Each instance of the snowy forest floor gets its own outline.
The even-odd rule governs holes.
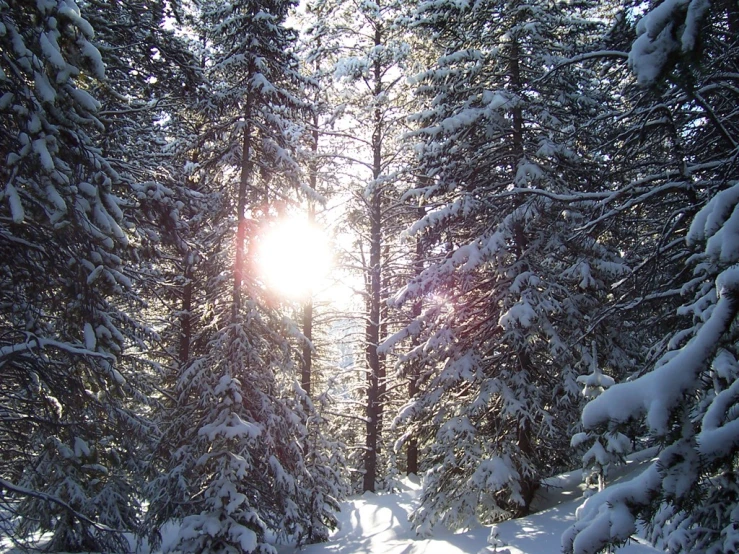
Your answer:
[[[366,493],[343,502],[339,516],[340,527],[326,543],[299,547],[284,545],[277,548],[280,554],[414,554],[549,554],[561,552],[560,538],[565,529],[575,521],[575,511],[583,501],[584,487],[580,470],[549,478],[538,493],[532,508],[536,512],[529,516],[497,524],[498,538],[506,546],[499,546],[497,550],[488,544],[490,526],[481,526],[462,532],[454,533],[442,528],[436,528],[432,538],[421,538],[414,533],[408,517],[420,498],[420,480],[414,476],[400,480],[394,493]],[[633,476],[645,468],[655,451],[649,450],[631,456],[626,465],[618,468],[610,476],[611,483]],[[620,554],[645,554],[659,552],[640,539],[636,537],[629,545],[614,551]],[[163,551],[171,543],[176,532],[175,526],[169,525],[163,529]],[[10,547],[6,538],[0,537],[0,554],[20,554],[20,550]],[[146,554],[148,548],[139,546],[138,552]],[[43,538],[37,546],[43,549]],[[132,549],[137,550],[132,539]]]
[[[280,547],[280,554],[396,554],[491,554],[497,551],[488,544],[490,526],[481,526],[458,534],[437,528],[432,538],[418,538],[408,522],[408,516],[419,497],[420,483],[416,478],[402,479],[398,492],[382,494],[367,493],[343,503],[339,518],[341,526],[327,543],[312,545],[299,549],[292,547]],[[527,517],[504,522],[497,525],[498,537],[506,546],[498,547],[497,553],[522,554],[555,554],[561,551],[560,538],[565,529],[575,521],[575,511],[582,502],[583,487],[580,470],[548,479],[538,494],[533,507],[536,512]],[[610,476],[612,482],[633,475],[646,467],[646,463],[654,452],[646,451],[632,457],[627,464]],[[614,551],[620,554],[644,554],[658,552],[644,541],[636,539],[630,544]]]

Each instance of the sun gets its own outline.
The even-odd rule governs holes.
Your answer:
[[[293,300],[304,300],[319,290],[326,280],[332,265],[332,255],[328,237],[322,229],[305,219],[287,218],[277,222],[262,235],[257,252],[257,263],[261,277],[268,288],[281,296]]]

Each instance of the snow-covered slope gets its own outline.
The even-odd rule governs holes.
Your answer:
[[[438,528],[432,538],[422,538],[415,536],[408,521],[408,515],[417,499],[421,484],[413,478],[403,480],[397,492],[390,494],[365,494],[343,503],[340,518],[341,528],[333,535],[328,543],[307,546],[299,551],[306,554],[490,554],[494,552],[514,554],[551,554],[560,552],[560,538],[564,530],[575,521],[575,511],[582,501],[581,475],[578,471],[547,480],[548,487],[539,494],[534,507],[540,511],[528,517],[500,523],[496,527],[499,541],[506,546],[498,546],[497,552],[488,542],[491,527],[480,527],[456,534]],[[635,541],[616,551],[622,554],[643,554],[659,552],[649,546]],[[637,458],[619,472],[632,474],[641,468],[642,462]],[[280,547],[279,554],[290,554],[298,550],[294,547]]]

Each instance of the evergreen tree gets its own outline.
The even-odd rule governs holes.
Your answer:
[[[173,518],[181,521],[180,533],[171,548],[179,552],[272,552],[269,540],[315,540],[326,536],[325,526],[333,524],[329,501],[315,508],[315,481],[305,462],[306,431],[301,389],[293,386],[296,370],[289,338],[293,325],[268,304],[254,269],[254,251],[260,229],[269,225],[275,201],[287,201],[298,186],[299,169],[293,154],[300,132],[297,112],[305,107],[296,89],[304,84],[292,51],[295,35],[283,25],[292,2],[243,2],[210,2],[200,7],[200,23],[206,46],[205,69],[210,87],[197,108],[207,116],[197,148],[199,173],[218,217],[200,240],[206,254],[199,259],[208,278],[203,284],[207,304],[211,307],[202,354],[183,361],[173,393],[176,400],[162,446],[170,449],[165,473],[153,482],[150,528],[154,537],[163,523]]]
[[[642,173],[641,178],[619,192],[621,200],[605,216],[624,209],[638,209],[644,221],[662,217],[663,231],[654,250],[668,262],[685,261],[685,267],[644,296],[668,297],[680,291],[684,302],[656,345],[659,357],[630,382],[617,384],[589,403],[582,415],[586,429],[617,431],[636,422],[645,426],[647,439],[659,445],[659,457],[638,478],[610,487],[589,499],[579,511],[579,521],[562,536],[565,552],[597,552],[608,545],[624,543],[635,532],[637,520],[645,523],[654,541],[673,552],[732,552],[739,543],[735,521],[737,501],[735,481],[737,449],[735,409],[737,384],[735,323],[737,314],[736,287],[736,149],[739,133],[735,87],[725,77],[736,72],[739,19],[735,3],[665,2],[654,7],[636,25],[636,36],[628,58],[641,92],[642,128],[663,139],[669,153],[660,169]],[[646,114],[659,114],[650,121]]]
[[[625,347],[630,336],[617,334],[609,318],[594,319],[612,284],[629,273],[618,251],[603,231],[580,232],[579,227],[587,221],[595,199],[607,197],[607,188],[592,179],[597,158],[588,151],[593,129],[584,124],[600,116],[599,91],[587,72],[571,65],[551,71],[575,53],[575,37],[589,37],[597,27],[580,8],[537,2],[490,2],[469,6],[451,2],[422,3],[416,12],[415,25],[431,33],[439,55],[433,66],[417,78],[417,92],[427,99],[427,107],[414,116],[422,184],[410,194],[426,212],[410,229],[410,234],[428,233],[436,242],[426,246],[428,267],[396,296],[395,304],[421,300],[422,312],[415,322],[386,342],[386,348],[408,337],[415,339],[401,361],[421,366],[418,397],[402,411],[398,424],[412,423],[423,440],[425,477],[422,504],[413,517],[418,530],[427,533],[438,520],[450,526],[466,526],[478,519],[490,521],[525,513],[542,478],[573,463],[568,439],[575,426],[580,404],[576,375],[589,368],[590,354],[582,339],[592,335],[600,351],[609,353],[604,363],[618,375],[630,364]]]
[[[378,346],[393,324],[385,306],[399,258],[394,238],[398,235],[399,205],[398,196],[404,185],[400,174],[404,149],[399,139],[404,131],[407,88],[404,78],[410,51],[404,30],[398,21],[403,12],[400,2],[350,4],[337,2],[316,1],[308,9],[322,19],[311,30],[325,64],[333,66],[334,82],[331,99],[337,104],[334,129],[325,134],[339,146],[326,153],[340,164],[350,183],[347,193],[353,199],[345,222],[355,237],[350,263],[361,276],[364,283],[363,297],[364,353],[365,397],[360,400],[365,406],[364,453],[361,489],[372,492],[383,483],[386,460],[382,455],[383,450],[390,453],[383,438],[390,381],[384,353],[378,352]]]
[[[1,136],[3,156],[2,275],[2,388],[0,434],[5,453],[0,469],[2,505],[21,516],[21,525],[12,532],[21,543],[38,529],[52,531],[50,550],[120,550],[125,543],[119,533],[137,526],[140,498],[135,484],[141,467],[139,438],[152,434],[152,427],[143,416],[150,380],[136,353],[145,350],[150,332],[134,313],[142,308],[131,263],[139,253],[140,236],[133,222],[144,219],[136,209],[137,183],[106,143],[116,141],[115,126],[108,127],[105,101],[119,83],[107,73],[106,27],[98,38],[89,20],[99,23],[73,1],[0,2],[0,53],[3,124]]]
[[[631,451],[631,443],[628,437],[620,433],[607,433],[602,436],[587,432],[580,432],[573,436],[571,443],[574,448],[589,446],[582,456],[583,470],[583,480],[587,487],[596,484],[598,492],[604,489],[610,466],[623,462],[624,455]],[[611,377],[603,374],[598,364],[596,347],[594,343],[591,361],[591,373],[587,375],[582,375],[577,378],[578,382],[584,385],[582,394],[589,399],[595,398],[615,383]]]

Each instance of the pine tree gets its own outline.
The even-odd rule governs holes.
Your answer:
[[[403,165],[403,146],[399,139],[404,131],[405,105],[407,90],[404,79],[410,49],[399,21],[403,6],[397,2],[352,4],[320,1],[311,4],[308,10],[322,18],[311,30],[324,64],[332,66],[335,81],[330,97],[337,104],[334,128],[326,133],[327,139],[338,146],[325,155],[333,157],[350,183],[345,193],[353,198],[345,223],[356,237],[350,263],[364,282],[364,314],[364,368],[366,396],[360,400],[365,406],[364,453],[361,489],[373,491],[382,486],[387,460],[382,454],[390,455],[386,412],[393,387],[384,354],[378,351],[378,346],[393,324],[386,308],[386,301],[397,269],[399,252],[394,239],[399,233],[398,197],[404,186],[400,170]],[[353,137],[342,129],[351,128]]]
[[[139,437],[148,436],[153,430],[142,414],[150,380],[135,352],[145,350],[149,330],[132,314],[144,305],[137,293],[131,262],[138,253],[139,236],[133,222],[142,219],[135,205],[136,182],[122,170],[105,143],[115,140],[113,130],[105,128],[104,90],[113,91],[116,84],[106,75],[107,49],[97,47],[93,25],[74,1],[0,2],[3,130],[1,137],[5,163],[3,167],[2,266],[2,347],[3,367],[0,440],[6,453],[0,471],[3,505],[22,516],[22,524],[12,532],[21,543],[37,530],[51,530],[50,550],[120,550],[125,543],[119,532],[136,528],[140,511],[136,483],[141,467]]]
[[[582,456],[583,470],[583,481],[587,486],[596,485],[599,492],[605,488],[607,476],[611,466],[624,461],[624,456],[631,451],[631,442],[627,436],[619,432],[611,433],[606,433],[602,436],[587,432],[579,432],[572,437],[571,445],[576,448],[583,448],[589,446]],[[598,363],[596,344],[593,343],[591,362],[591,373],[587,375],[580,375],[576,380],[583,385],[583,395],[589,399],[595,398],[615,383],[611,377],[602,373]]]
[[[295,384],[296,367],[290,340],[292,324],[269,306],[253,265],[254,248],[261,228],[269,224],[275,202],[288,200],[298,186],[299,168],[293,155],[300,133],[298,112],[306,107],[296,89],[303,84],[292,49],[294,34],[283,26],[291,2],[244,2],[212,2],[201,6],[200,23],[206,46],[205,68],[210,88],[197,108],[207,116],[198,145],[198,174],[218,216],[199,242],[205,251],[200,259],[206,302],[213,312],[205,315],[203,352],[184,360],[173,392],[176,400],[162,445],[171,452],[166,461],[166,471],[151,484],[152,506],[149,528],[155,538],[160,526],[171,518],[181,520],[180,533],[171,548],[179,552],[269,552],[271,540],[315,540],[326,536],[325,526],[332,525],[330,502],[324,502],[315,513],[315,481],[307,466],[303,447],[307,439],[303,392]]]
[[[347,446],[340,438],[341,410],[336,407],[337,400],[332,393],[335,370],[335,321],[344,317],[342,310],[333,299],[333,287],[338,284],[334,282],[309,291],[300,308],[301,333],[299,349],[300,381],[306,396],[303,402],[307,417],[306,465],[314,483],[311,495],[311,514],[318,524],[312,525],[305,539],[308,543],[328,541],[328,531],[338,526],[336,515],[340,508],[338,502],[348,494],[347,461]],[[326,22],[322,13],[313,13],[310,3],[299,21],[304,34],[299,53],[304,71],[312,85],[303,90],[310,108],[305,119],[305,141],[300,162],[306,168],[308,187],[305,210],[308,224],[328,230],[338,224],[333,220],[329,206],[339,189],[335,162],[329,152],[335,114],[330,99],[330,87],[333,71],[326,62],[331,56],[323,47],[324,32],[319,28]]]
[[[421,4],[414,25],[431,32],[440,56],[417,80],[417,93],[427,98],[426,108],[415,116],[419,172],[425,182],[410,194],[426,212],[410,229],[411,236],[427,231],[436,243],[427,246],[427,268],[396,296],[395,304],[422,300],[422,315],[386,343],[386,347],[411,336],[417,343],[401,357],[404,363],[421,365],[418,397],[401,412],[399,424],[411,422],[423,440],[425,476],[422,504],[413,517],[418,530],[425,533],[439,520],[450,526],[466,526],[478,519],[491,521],[527,512],[541,478],[572,463],[569,438],[575,426],[580,403],[576,376],[589,365],[589,348],[582,346],[582,338],[592,334],[600,350],[610,354],[605,364],[621,373],[630,363],[609,318],[594,318],[612,283],[629,273],[616,248],[599,232],[578,233],[579,226],[588,219],[594,200],[608,195],[592,178],[596,157],[587,150],[592,131],[583,124],[599,116],[598,90],[585,72],[570,66],[551,71],[573,54],[574,37],[587,37],[597,26],[578,10],[536,2],[478,2],[473,7],[449,3]]]
[[[735,411],[736,367],[735,321],[737,316],[735,253],[736,172],[734,158],[739,130],[735,111],[736,93],[724,76],[736,71],[737,15],[736,5],[666,2],[655,7],[638,22],[628,61],[640,88],[642,124],[664,133],[670,156],[665,157],[671,165],[650,172],[622,195],[623,201],[611,210],[638,207],[646,221],[664,215],[666,197],[671,210],[655,251],[671,260],[685,261],[685,269],[650,292],[652,297],[668,297],[672,290],[681,292],[685,301],[657,344],[658,358],[633,381],[615,385],[588,404],[583,413],[583,423],[588,429],[617,431],[638,421],[646,427],[646,438],[659,446],[659,458],[636,479],[611,487],[589,499],[579,511],[579,521],[562,536],[565,551],[596,552],[610,544],[626,542],[641,519],[656,542],[673,552],[728,552],[736,550],[739,540],[730,513],[738,506],[734,479],[737,451]],[[652,123],[645,114],[662,112]]]

